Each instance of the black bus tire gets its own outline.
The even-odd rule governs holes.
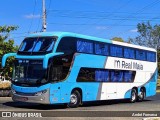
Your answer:
[[[133,103],[137,101],[137,93],[136,89],[132,89],[131,93],[130,102]]]
[[[144,89],[142,87],[140,90],[140,93],[138,97],[138,101],[140,102],[144,100],[145,96],[145,94],[146,94]]]
[[[67,107],[71,108],[75,108],[79,106],[81,102],[81,96],[79,92],[80,91],[75,90],[71,93],[70,98],[70,103],[67,104]]]

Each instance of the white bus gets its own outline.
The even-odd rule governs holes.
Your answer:
[[[13,74],[12,85],[12,90],[13,94],[12,99],[15,101],[20,101],[51,104],[67,103],[69,107],[78,107],[82,102],[89,101],[103,100],[120,99],[130,99],[131,102],[142,101],[145,97],[152,96],[156,94],[157,75],[157,54],[155,49],[120,42],[99,38],[79,34],[64,32],[52,32],[50,33],[44,32],[29,35],[22,43],[17,53],[10,53],[3,56],[2,63],[3,68],[7,58],[11,56],[15,56],[15,65]]]

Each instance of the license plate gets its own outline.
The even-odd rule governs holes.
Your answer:
[[[29,99],[26,97],[20,97],[18,98],[17,99],[17,100],[22,101],[27,101]]]

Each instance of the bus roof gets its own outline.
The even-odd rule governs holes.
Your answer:
[[[109,39],[100,38],[86,35],[79,34],[70,32],[40,32],[38,33],[34,33],[27,36],[28,37],[43,37],[52,36],[56,36],[60,38],[65,37],[75,37],[85,39],[97,41],[102,42],[114,44],[123,46],[135,48],[140,49],[152,51],[156,52],[156,50],[152,48],[141,46],[127,43],[123,42],[114,41]]]

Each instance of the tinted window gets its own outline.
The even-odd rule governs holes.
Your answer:
[[[58,45],[57,50],[55,51],[60,52],[64,52],[65,54],[69,54],[77,52],[76,51],[76,39],[72,37],[65,37],[61,39],[59,44]]]
[[[49,80],[53,81],[57,81],[64,80],[67,76],[69,73],[69,71],[71,64],[73,56],[74,55],[60,55],[62,56],[57,56],[50,59],[49,62],[50,63],[49,68]]]
[[[135,58],[135,54],[134,49],[130,48],[124,48],[124,56],[125,58],[134,59]]]
[[[95,81],[104,82],[110,81],[109,80],[109,71],[107,70],[95,70]]]
[[[81,40],[77,40],[77,52],[91,53],[93,53],[93,43],[88,41]]]
[[[80,70],[77,78],[77,82],[133,82],[135,77],[136,72],[135,71],[119,70],[104,69],[90,68],[81,68]]]
[[[116,57],[123,57],[123,51],[122,47],[114,45],[111,45],[110,48],[110,55]]]
[[[32,86],[36,86],[44,84],[48,82],[48,79],[47,70],[43,69],[43,61],[41,60],[15,60],[15,65],[13,73],[13,77],[12,82],[17,85],[21,85],[24,86],[22,85]]]
[[[27,38],[29,39],[25,39],[22,43],[19,49],[20,52],[43,52],[47,51],[47,52],[52,50],[55,42],[55,39],[53,38]]]
[[[156,53],[152,52],[147,52],[147,61],[155,62],[156,60]]]
[[[33,52],[47,51],[51,51],[55,42],[56,41],[54,41],[51,39],[47,39],[41,38],[43,39],[39,39],[36,44],[33,50]]]
[[[25,39],[22,43],[19,49],[20,52],[25,51],[31,52],[32,51],[34,46],[36,42],[36,40],[34,39]]]
[[[24,55],[22,54],[29,55],[42,55],[47,54],[52,52],[57,38],[55,37],[37,37],[33,38],[28,38],[24,39],[17,53],[18,54]]]
[[[136,50],[136,59],[139,60],[146,60],[146,55],[145,51],[141,50]]]
[[[90,68],[81,68],[78,75],[77,80],[79,82],[94,82],[95,80],[95,70]]]
[[[103,43],[95,43],[95,54],[104,55],[109,55],[109,52],[108,45]]]
[[[124,71],[124,82],[132,82],[134,79],[135,75],[135,71]]]
[[[112,70],[111,73],[111,82],[122,82],[123,80],[123,71],[116,70]]]

